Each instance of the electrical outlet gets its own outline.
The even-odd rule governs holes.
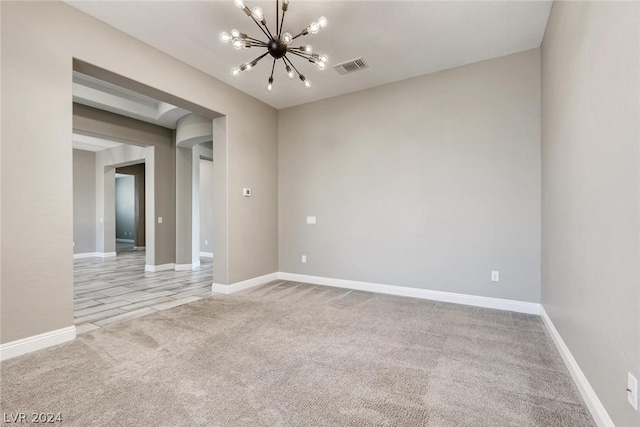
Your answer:
[[[315,216],[307,216],[307,224],[313,225],[317,224],[317,221]]]
[[[627,394],[628,401],[635,410],[638,411],[638,382],[636,378],[630,373],[628,373],[628,377]]]
[[[205,240],[205,246],[208,246],[208,240]]]
[[[494,282],[499,282],[499,271],[492,271],[491,274],[491,281]]]
[[[158,217],[158,223],[161,224],[162,224],[163,220],[162,217]]]
[[[307,261],[306,255],[302,255],[301,260],[302,263],[306,263]]]

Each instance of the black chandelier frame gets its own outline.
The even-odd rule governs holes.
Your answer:
[[[295,78],[295,73],[308,90],[312,84],[298,69],[286,54],[290,54],[304,59],[311,63],[316,64],[320,70],[325,70],[328,60],[327,56],[313,53],[313,48],[309,45],[293,47],[291,43],[295,40],[306,35],[316,33],[327,25],[327,19],[321,16],[317,22],[313,22],[307,27],[294,36],[287,32],[283,33],[284,21],[289,4],[289,0],[283,0],[280,8],[280,0],[276,0],[276,24],[275,35],[270,31],[261,8],[257,6],[252,10],[241,0],[234,0],[235,5],[246,13],[253,21],[267,38],[267,41],[260,40],[234,29],[231,34],[224,32],[219,36],[223,42],[231,42],[236,49],[246,49],[254,47],[267,48],[266,52],[252,60],[232,69],[232,75],[237,76],[241,72],[250,70],[257,65],[259,61],[269,55],[273,58],[271,72],[266,90],[271,91],[273,87],[275,67],[278,60],[282,60],[287,74],[290,79]],[[282,9],[282,17],[279,16]]]

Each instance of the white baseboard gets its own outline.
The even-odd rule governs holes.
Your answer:
[[[274,281],[279,279],[279,273],[272,273],[265,275],[228,285],[219,284],[215,283],[212,284],[212,292],[223,294],[230,294],[261,285],[269,282]]]
[[[145,271],[148,272],[158,272],[170,270],[175,270],[175,263],[166,263],[168,264],[156,265],[145,265]]]
[[[90,258],[98,257],[98,255],[96,252],[92,252],[90,253],[78,253],[73,255],[74,260],[75,259]]]
[[[135,241],[136,240],[132,239],[116,238],[116,242],[123,243],[135,243]]]
[[[213,258],[213,253],[211,252],[200,252],[200,257]]]
[[[358,290],[424,299],[489,308],[536,315],[540,314],[540,304],[520,301],[454,293],[373,283],[303,275],[290,273],[278,272],[227,285],[212,283],[212,292],[224,294],[230,294],[276,280],[284,280]]]
[[[3,344],[0,344],[0,361],[6,360],[15,357],[66,342],[76,339],[76,326],[72,326],[60,329],[37,335]]]
[[[588,408],[597,425],[601,427],[614,427],[615,425],[602,404],[567,346],[548,315],[541,305],[540,314],[547,329],[555,345],[561,356]]]
[[[540,314],[540,304],[536,303],[504,299],[446,292],[399,286],[357,281],[296,274],[280,272],[278,278],[284,280],[343,288],[372,292],[430,300],[488,308],[528,314]]]
[[[196,270],[200,267],[200,263],[198,261],[197,263],[189,264],[175,264],[174,268],[176,272],[177,271],[189,271]]]
[[[97,257],[104,258],[116,257],[117,256],[116,252],[109,252],[103,253],[97,252],[96,255]]]
[[[92,252],[90,253],[84,253],[74,254],[73,257],[74,259],[89,258],[105,258],[114,257],[116,256],[116,252],[109,252],[105,253],[97,252]]]

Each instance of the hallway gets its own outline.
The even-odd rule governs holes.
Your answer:
[[[118,253],[117,257],[104,259],[88,258],[74,260],[74,320],[78,335],[110,324],[143,316],[162,310],[197,301],[211,294],[213,264],[211,258],[201,258],[201,267],[194,271],[166,271],[153,273],[144,271],[145,265],[145,251],[140,251]]]

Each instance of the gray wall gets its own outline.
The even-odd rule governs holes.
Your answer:
[[[90,253],[96,252],[95,195],[95,153],[90,151],[79,150],[73,149],[73,239],[74,243],[73,254]]]
[[[279,118],[279,200],[280,224],[279,259],[280,271],[536,302],[540,300],[540,50],[533,50],[280,111]],[[491,283],[491,270],[500,270],[500,283]],[[317,215],[317,225],[306,225],[306,215]],[[307,264],[301,264],[301,254],[307,255]]]
[[[200,161],[200,251],[211,253],[213,250],[212,238],[213,234],[213,161],[202,159]]]
[[[640,426],[640,416],[627,402],[625,391],[628,371],[640,379],[640,209],[639,192],[640,154],[639,103],[640,91],[638,2],[555,2],[542,47],[542,225],[542,304],[616,425],[623,426]]]
[[[122,177],[116,177],[115,188],[116,234],[116,239],[121,239],[134,240],[135,228],[135,203],[136,199],[135,188],[135,176],[124,176]]]
[[[277,271],[277,114],[274,109],[104,23],[60,2],[1,2],[1,101],[3,109],[1,124],[2,153],[0,168],[2,188],[0,260],[1,270],[0,342],[4,343],[73,325],[73,193],[71,133],[72,129],[72,65],[75,58],[225,115],[220,123],[226,126],[226,131],[214,128],[214,149],[221,143],[221,167],[216,170],[222,179],[220,187],[226,197],[215,208],[228,222],[225,246],[219,250],[228,254],[223,283],[232,283]],[[39,248],[38,271],[27,275],[24,271],[32,271],[33,250]],[[242,195],[242,187],[252,187],[256,196],[247,201]],[[26,143],[36,155],[24,156]],[[21,186],[15,185],[14,176],[21,176]],[[175,251],[175,245],[166,245],[167,251]],[[25,316],[25,307],[29,307],[29,315]]]

